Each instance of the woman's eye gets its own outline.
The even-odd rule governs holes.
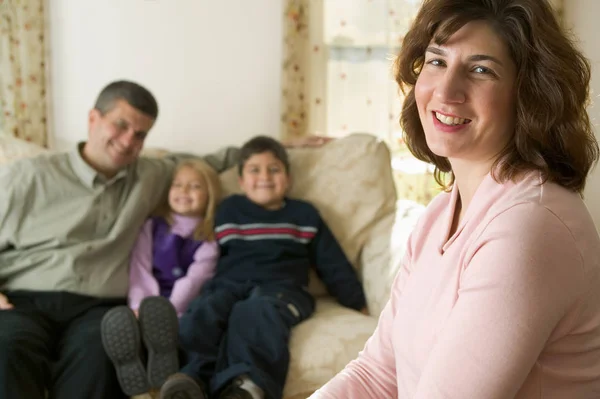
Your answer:
[[[433,66],[443,66],[444,64],[442,60],[438,59],[432,59],[426,62],[426,63]]]
[[[481,74],[492,74],[492,71],[489,69],[485,67],[481,66],[477,66],[472,70],[476,73]]]

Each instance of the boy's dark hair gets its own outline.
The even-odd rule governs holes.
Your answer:
[[[99,111],[101,115],[104,115],[112,110],[118,100],[123,100],[136,109],[155,120],[158,115],[158,105],[156,99],[149,90],[138,84],[130,81],[116,81],[107,85],[100,93],[93,108]]]
[[[241,147],[238,165],[238,172],[239,176],[242,176],[243,169],[245,164],[250,157],[257,154],[268,152],[272,153],[274,157],[283,163],[286,174],[289,174],[290,168],[289,160],[287,152],[284,146],[279,141],[267,136],[256,136],[248,141]]]

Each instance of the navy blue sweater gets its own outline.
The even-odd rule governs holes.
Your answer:
[[[309,203],[300,200],[286,199],[284,207],[278,210],[267,210],[252,202],[246,196],[234,195],[225,199],[218,208],[215,220],[215,230],[221,253],[217,266],[215,279],[227,279],[237,281],[252,281],[258,284],[278,281],[292,283],[304,287],[308,286],[309,268],[314,267],[332,295],[343,305],[358,310],[366,305],[363,289],[354,270],[333,235],[315,207]]]

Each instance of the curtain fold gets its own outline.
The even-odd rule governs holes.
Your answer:
[[[48,143],[47,130],[47,120],[44,35],[45,31],[44,0],[0,0],[0,132],[46,147]]]
[[[309,15],[311,4],[309,0],[285,0],[286,4],[284,8],[284,39],[282,72],[282,97],[281,134],[283,139],[289,139],[307,134],[308,128],[308,90],[310,59],[309,45],[310,47]]]

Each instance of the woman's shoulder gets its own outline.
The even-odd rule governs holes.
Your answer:
[[[583,225],[593,226],[593,221],[580,194],[550,181],[543,181],[539,173],[532,172],[513,182],[495,183],[500,187],[489,207],[490,215],[497,215],[506,213],[517,212],[524,207],[540,210],[534,213],[545,217],[558,219],[568,228],[578,225]]]
[[[537,237],[537,241],[552,245],[576,248],[585,263],[596,258],[596,253],[600,252],[600,240],[593,220],[580,194],[552,182],[542,180],[538,173],[531,173],[515,182],[496,183],[499,190],[488,189],[484,194],[492,199],[481,210],[479,221],[479,239],[487,240],[489,234],[494,235],[496,230],[503,227],[527,239],[529,243],[531,237]],[[561,237],[554,240],[550,237]]]

